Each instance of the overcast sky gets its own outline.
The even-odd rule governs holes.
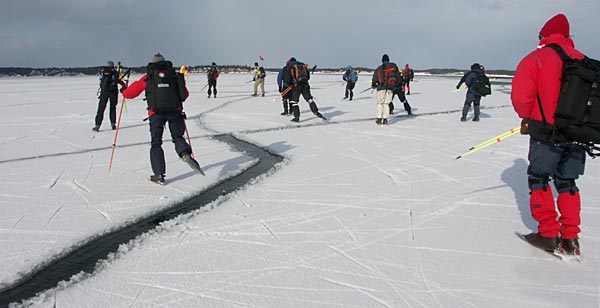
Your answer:
[[[377,67],[383,53],[389,54],[391,61],[403,66],[406,62],[416,69],[439,68],[467,68],[475,61],[490,69],[514,69],[521,58],[536,47],[538,32],[547,20],[559,12],[567,15],[577,48],[592,58],[600,58],[600,40],[597,35],[600,24],[600,0],[374,0],[315,0],[293,1],[269,0],[51,0],[1,0],[0,21],[0,67],[75,67],[104,65],[107,60],[120,61],[126,66],[141,66],[146,64],[154,53],[160,52],[176,65],[235,64],[251,65],[263,55],[265,67],[279,67],[292,56],[306,63],[330,68],[352,66]]]

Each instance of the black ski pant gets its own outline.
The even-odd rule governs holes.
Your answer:
[[[104,113],[108,102],[110,101],[109,114],[110,121],[113,126],[116,122],[116,110],[118,95],[118,91],[110,92],[104,92],[104,91],[100,94],[98,107],[97,112],[95,119],[95,125],[99,127],[102,123],[104,117]]]
[[[214,97],[218,96],[217,95],[217,87],[216,89],[217,84],[217,80],[216,79],[212,80],[213,79],[209,80],[208,81],[208,92],[207,92],[209,97],[214,92]],[[213,91],[211,91],[211,87],[212,89]]]
[[[355,86],[355,83],[350,81],[348,81],[346,85],[345,94],[345,98],[350,98],[350,101],[353,97],[353,90]]]
[[[315,115],[319,114],[318,107],[314,101],[310,91],[310,87],[307,83],[303,85],[298,85],[293,87],[291,91],[292,93],[289,104],[290,106],[290,110],[293,112],[294,118],[299,118],[300,112],[298,104],[299,103],[300,95],[302,95],[304,99],[308,102],[311,110]]]
[[[473,104],[474,112],[474,116],[475,118],[479,118],[480,112],[480,105],[481,95],[480,95],[473,89],[469,88],[467,92],[462,112],[462,118],[466,118],[467,115],[471,106],[471,104]]]
[[[404,91],[402,91],[402,88],[395,88],[393,91],[394,95],[397,95],[405,110],[409,115],[412,115],[412,109],[404,93]],[[390,109],[390,114],[392,114],[394,109],[394,107],[393,102],[389,103]],[[392,100],[393,101],[393,97],[395,96],[392,96]]]
[[[184,140],[185,128],[185,121],[181,112],[176,110],[175,112],[155,113],[149,119],[150,132],[151,138],[150,159],[151,165],[154,175],[164,175],[166,172],[166,167],[164,153],[162,146],[162,140],[165,124],[168,122],[169,129],[172,140],[175,146],[175,150],[180,158],[185,153],[191,154],[192,152],[190,145]]]

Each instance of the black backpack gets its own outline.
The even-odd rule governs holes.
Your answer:
[[[574,59],[568,56],[560,46],[556,44],[549,44],[546,46],[555,50],[563,61],[560,92],[556,111],[552,135],[552,141],[556,143],[570,143],[574,142],[583,146],[592,157],[600,155],[591,153],[593,149],[600,150],[593,144],[600,144],[600,91],[599,87],[600,79],[600,61],[585,57],[582,59]]]
[[[147,75],[145,92],[148,106],[148,110],[156,112],[169,112],[176,111],[182,106],[182,102],[185,101],[187,92],[185,85],[185,79],[183,74],[176,73],[170,61],[160,61],[162,62],[149,63],[147,67]]]
[[[301,85],[308,84],[309,76],[309,74],[305,64],[301,62],[296,62],[292,64],[291,70],[293,79],[297,85]]]
[[[474,89],[479,95],[484,96],[490,95],[492,93],[491,89],[491,85],[488,77],[482,72],[475,72],[477,75],[473,82],[473,87]]]
[[[102,70],[100,80],[100,88],[102,92],[117,92],[117,80],[118,78],[117,73],[114,69],[106,67]]]

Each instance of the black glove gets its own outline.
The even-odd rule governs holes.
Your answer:
[[[120,90],[120,93],[123,93],[126,88],[127,90],[127,86],[122,86]]]
[[[278,90],[281,94],[282,90],[282,86],[278,86]]]
[[[373,82],[371,86],[373,90],[374,89],[378,86],[374,83]]]
[[[183,118],[183,119],[187,119],[187,117],[186,113],[182,111],[181,114]]]
[[[457,85],[456,88],[457,90],[460,89],[460,85]]]
[[[528,125],[529,119],[524,118],[523,120],[522,118],[520,130],[520,134],[525,135],[529,134],[528,133]]]

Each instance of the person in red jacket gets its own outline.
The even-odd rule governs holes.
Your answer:
[[[539,223],[537,232],[526,235],[526,239],[535,246],[551,251],[557,250],[572,254],[579,254],[580,211],[581,207],[579,190],[574,181],[584,172],[585,162],[585,154],[583,150],[569,145],[554,144],[551,140],[551,133],[561,85],[562,60],[556,51],[546,46],[550,44],[558,44],[572,58],[581,59],[585,56],[576,49],[569,33],[570,29],[569,23],[565,15],[559,14],[547,21],[539,33],[539,47],[523,58],[518,65],[512,83],[511,99],[515,111],[522,120],[521,133],[530,135],[529,153],[528,182],[530,190],[530,208],[532,217]],[[558,194],[556,205],[549,183],[551,179]],[[556,212],[556,206],[560,215]]]
[[[123,96],[128,99],[133,99],[145,91],[146,97],[151,139],[150,157],[151,165],[154,175],[150,176],[150,180],[161,185],[165,184],[166,163],[162,146],[162,138],[165,126],[167,122],[176,151],[180,158],[195,170],[201,172],[199,164],[192,156],[192,151],[191,147],[184,138],[185,129],[185,117],[182,104],[189,95],[183,75],[175,72],[170,61],[166,61],[162,54],[155,54],[148,65],[148,73],[143,75],[140,79],[134,82],[122,92]]]
[[[215,62],[212,62],[211,66],[208,70],[207,73],[208,85],[208,89],[207,94],[209,99],[211,95],[214,91],[214,98],[218,97],[217,96],[217,79],[219,76],[219,71]],[[213,90],[211,93],[211,89]]]

